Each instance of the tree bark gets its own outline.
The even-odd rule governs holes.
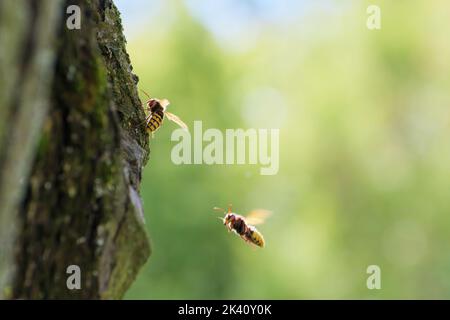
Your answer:
[[[11,62],[0,61],[0,68],[9,67],[16,75],[0,93],[2,109],[0,119],[8,119],[0,123],[0,195],[1,203],[7,203],[0,211],[1,227],[1,241],[0,271],[5,275],[4,294],[11,298],[67,298],[100,299],[121,298],[150,254],[150,247],[145,230],[139,191],[142,169],[149,157],[148,135],[142,123],[145,117],[137,92],[138,79],[133,73],[126,49],[119,13],[111,0],[58,1],[52,0],[8,1],[0,5],[0,17],[10,14],[17,14],[19,6],[33,18],[31,22],[23,18],[24,24],[11,18],[11,30],[23,36],[20,40],[10,35],[17,44],[7,49]],[[69,30],[66,25],[66,8],[73,4],[81,8],[81,29]],[[66,272],[70,265],[79,266],[81,271],[81,289],[70,290],[66,282],[69,276]],[[6,30],[0,31],[0,45],[3,49]]]

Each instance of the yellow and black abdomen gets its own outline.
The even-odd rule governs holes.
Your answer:
[[[152,114],[147,124],[147,130],[150,132],[155,132],[161,125],[163,121],[164,117],[164,113],[162,112],[157,111],[153,113]]]
[[[264,247],[265,246],[265,242],[263,237],[261,233],[254,227],[249,227],[249,237],[254,244],[260,247]]]

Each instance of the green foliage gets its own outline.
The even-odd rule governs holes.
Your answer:
[[[448,1],[422,2],[379,1],[382,8],[382,30],[370,32],[365,26],[367,1],[344,9],[335,15],[313,14],[280,31],[271,25],[262,26],[260,38],[251,50],[240,52],[228,51],[220,47],[211,35],[182,9],[171,9],[172,23],[159,28],[157,20],[127,47],[141,86],[155,97],[171,99],[170,110],[192,125],[194,120],[203,120],[204,127],[231,128],[280,128],[280,172],[274,176],[259,176],[259,166],[176,166],[170,161],[172,123],[166,121],[151,141],[151,156],[143,178],[142,193],[148,230],[152,239],[153,254],[128,294],[127,298],[228,298],[449,298],[450,285],[448,244],[450,203],[447,192],[450,188],[449,103],[450,46],[446,32],[450,23],[445,14],[450,8]],[[267,249],[253,249],[225,230],[210,209],[214,206],[225,206],[231,202],[239,214],[256,207],[273,210],[274,214],[261,229],[267,241]],[[380,265],[382,272],[382,290],[368,290],[366,268],[372,264]]]

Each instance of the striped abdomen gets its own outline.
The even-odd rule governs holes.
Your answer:
[[[161,125],[164,117],[164,113],[161,111],[157,110],[151,114],[150,118],[147,124],[147,130],[150,132],[155,132]]]
[[[264,239],[262,235],[255,227],[251,226],[249,226],[247,237],[252,243],[260,247],[264,247],[265,243]]]

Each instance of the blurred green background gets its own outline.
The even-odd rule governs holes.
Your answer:
[[[235,1],[134,1],[118,0],[134,71],[140,78],[139,86],[155,97],[168,98],[171,102],[169,109],[192,127],[194,120],[203,120],[203,128],[280,128],[280,171],[274,176],[259,176],[259,166],[243,165],[174,165],[169,157],[175,143],[169,139],[176,125],[167,121],[151,141],[151,158],[145,170],[141,192],[153,253],[126,297],[137,299],[221,299],[450,298],[450,42],[448,37],[450,4],[447,0],[421,1]],[[265,249],[251,248],[223,227],[211,208],[232,203],[236,212],[243,213],[258,207],[273,210],[274,214],[260,229],[268,243]],[[382,17],[381,30],[368,31],[366,9],[369,4],[380,5]],[[366,268],[373,263],[381,268],[381,290],[368,290]]]

